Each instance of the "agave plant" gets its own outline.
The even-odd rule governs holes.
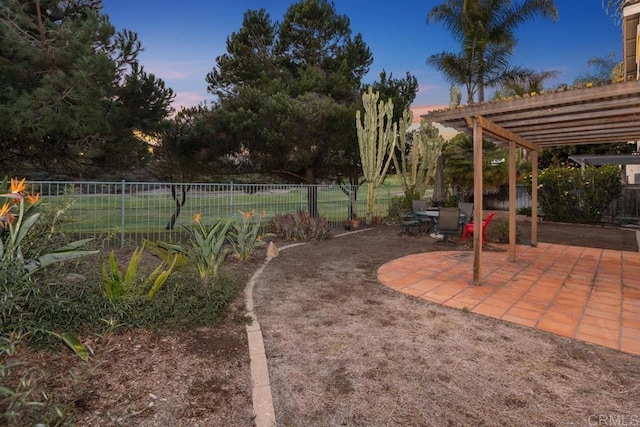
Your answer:
[[[190,245],[189,254],[193,254],[197,268],[203,283],[208,283],[210,278],[216,277],[229,249],[224,247],[228,232],[232,222],[219,219],[211,226],[206,226],[201,220],[200,214],[196,214],[193,221],[195,223],[193,228],[183,226],[189,235],[189,241]]]
[[[273,233],[259,234],[261,226],[261,221],[265,216],[264,211],[257,219],[255,210],[240,213],[242,217],[242,222],[233,222],[232,227],[229,233],[229,240],[235,251],[235,256],[242,261],[247,261],[253,254],[256,248],[266,244],[264,238],[275,236]]]

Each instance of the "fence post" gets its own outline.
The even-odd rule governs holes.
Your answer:
[[[234,212],[234,184],[232,181],[230,184],[230,212]]]
[[[122,180],[121,195],[121,249],[125,248],[124,247],[125,227],[125,180]]]

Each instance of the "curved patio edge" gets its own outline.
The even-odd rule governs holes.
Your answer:
[[[402,293],[446,306],[460,309],[533,328],[539,330],[633,354],[640,355],[640,253],[542,243],[535,247],[518,245],[516,262],[507,261],[506,245],[492,245],[502,251],[483,251],[481,286],[472,284],[472,271],[473,253],[469,251],[444,251],[415,254],[393,260],[381,266],[377,271],[378,280],[385,285]]]

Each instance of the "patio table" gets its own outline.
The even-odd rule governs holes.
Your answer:
[[[438,235],[440,234],[437,227],[437,222],[439,215],[439,210],[435,209],[431,209],[433,210],[415,211],[414,210],[413,214],[418,217],[426,218],[429,220],[428,233]],[[466,215],[460,211],[460,223],[461,227],[463,227],[466,219]]]

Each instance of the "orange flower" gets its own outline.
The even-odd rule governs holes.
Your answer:
[[[14,218],[12,214],[9,212],[11,208],[9,204],[10,203],[5,203],[0,210],[0,225],[4,228],[6,228],[8,224],[12,222]]]
[[[201,219],[201,215],[200,213],[196,213],[195,215],[194,213],[193,222],[195,223],[199,223],[200,219]]]
[[[17,180],[17,178],[11,178],[11,190],[10,188],[11,193],[22,193],[26,188],[26,178],[24,178],[20,181]]]
[[[34,204],[38,202],[40,198],[40,194],[38,193],[34,195],[30,194],[27,194],[27,199],[30,204]]]
[[[246,219],[253,218],[255,214],[255,210],[251,211],[244,212],[244,218]]]

